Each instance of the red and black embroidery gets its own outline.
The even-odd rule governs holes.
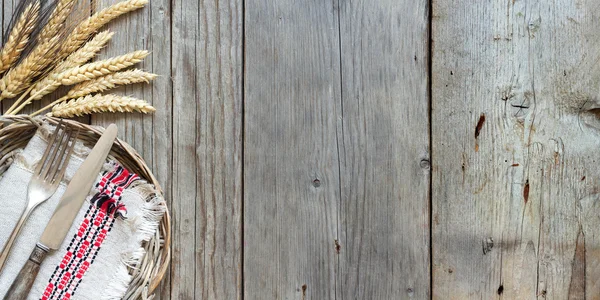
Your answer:
[[[86,272],[93,263],[104,241],[114,224],[116,218],[123,217],[126,212],[125,206],[120,202],[123,190],[140,177],[119,166],[115,166],[113,171],[105,172],[100,180],[96,185],[98,192],[92,197],[90,205],[83,220],[79,226],[78,232],[73,237],[62,260],[53,273],[41,298],[43,300],[50,300],[69,299],[74,295]]]
[[[118,217],[123,217],[126,213],[125,206],[120,203],[121,196],[123,189],[139,178],[136,174],[131,173],[119,165],[115,170],[104,175],[100,181],[96,184],[96,188],[101,191],[92,198],[91,203],[110,214],[114,214]]]

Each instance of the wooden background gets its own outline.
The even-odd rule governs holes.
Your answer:
[[[126,87],[119,92],[147,99],[158,109],[154,115],[99,115],[83,120],[98,124],[118,123],[121,137],[141,152],[165,188],[173,219],[173,259],[168,276],[157,294],[163,299],[600,299],[600,118],[600,2],[591,0],[464,0],[458,1],[388,0],[151,0],[150,6],[109,25],[118,32],[101,57],[147,48],[153,54],[140,66],[161,76],[150,86]],[[3,0],[3,24],[8,24],[15,0]],[[97,0],[92,9],[105,7],[117,0]]]

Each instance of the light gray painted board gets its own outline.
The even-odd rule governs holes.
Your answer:
[[[146,11],[149,15],[149,22],[145,30],[150,30],[149,41],[147,48],[151,53],[150,61],[153,72],[159,75],[152,84],[151,99],[147,99],[157,109],[152,118],[152,127],[151,154],[144,157],[152,168],[153,173],[159,181],[164,191],[168,206],[172,207],[173,200],[172,181],[172,150],[174,146],[172,136],[172,116],[173,112],[172,105],[173,101],[172,96],[171,59],[165,59],[172,54],[170,33],[171,29],[171,12],[170,1],[166,0],[162,1],[151,0]],[[155,300],[166,299],[171,299],[170,286],[170,272],[167,272],[160,288],[155,292],[158,296]]]
[[[459,4],[434,0],[433,13],[433,105],[432,110],[433,146],[433,295],[435,299],[501,298],[508,299],[595,299],[599,294],[598,273],[598,190],[599,172],[595,166],[599,160],[600,128],[597,114],[600,71],[597,61],[599,45],[597,3],[590,1],[538,1],[511,1],[497,2],[463,1]]]
[[[334,1],[267,1],[247,0],[245,4],[245,117],[244,182],[244,290],[246,299],[335,299],[338,254],[335,249],[335,241],[338,237],[338,212],[340,200],[338,148],[336,136],[340,101],[340,78],[337,10]]]
[[[337,293],[339,299],[426,299],[430,296],[429,247],[429,187],[430,177],[429,164],[428,63],[428,1],[361,0],[357,1],[340,1],[342,93],[342,107],[337,135],[340,154],[341,186],[342,193],[339,225],[341,249]]]
[[[173,265],[171,272],[171,297],[178,299],[241,299],[242,283],[241,249],[242,153],[242,29],[241,1],[189,1],[173,2],[173,67],[173,197],[172,206],[174,218]]]
[[[133,146],[142,156],[150,167],[162,186],[170,208],[172,197],[172,150],[173,146],[172,135],[172,86],[170,74],[171,65],[170,14],[170,3],[166,0],[152,0],[146,7],[123,16],[107,25],[103,30],[109,29],[116,33],[99,56],[98,59],[113,57],[137,50],[145,49],[152,53],[142,62],[134,67],[160,75],[150,84],[137,84],[105,92],[134,97],[146,100],[156,107],[157,111],[153,115],[130,114],[97,114],[92,117],[92,124],[106,126],[111,123],[116,123],[119,128],[119,137]],[[169,275],[168,273],[162,286],[156,293],[161,295],[163,299],[169,299]],[[97,11],[116,3],[112,0],[97,0],[93,9]]]

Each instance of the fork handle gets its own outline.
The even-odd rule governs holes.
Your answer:
[[[25,300],[28,296],[32,286],[38,274],[41,264],[48,253],[49,249],[38,243],[32,252],[30,257],[21,270],[12,284],[4,298],[4,300]]]
[[[15,242],[17,237],[26,221],[33,210],[33,208],[27,207],[22,214],[17,224],[13,230],[9,238],[0,253],[0,273],[7,262],[11,249]]]

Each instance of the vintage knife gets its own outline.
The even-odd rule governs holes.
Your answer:
[[[100,171],[113,144],[117,134],[117,125],[111,124],[105,131],[88,156],[76,172],[61,199],[55,211],[39,241],[31,254],[29,259],[23,267],[4,298],[6,300],[22,300],[26,299],[37,275],[41,264],[45,258],[49,251],[58,249],[64,240],[70,228]]]

